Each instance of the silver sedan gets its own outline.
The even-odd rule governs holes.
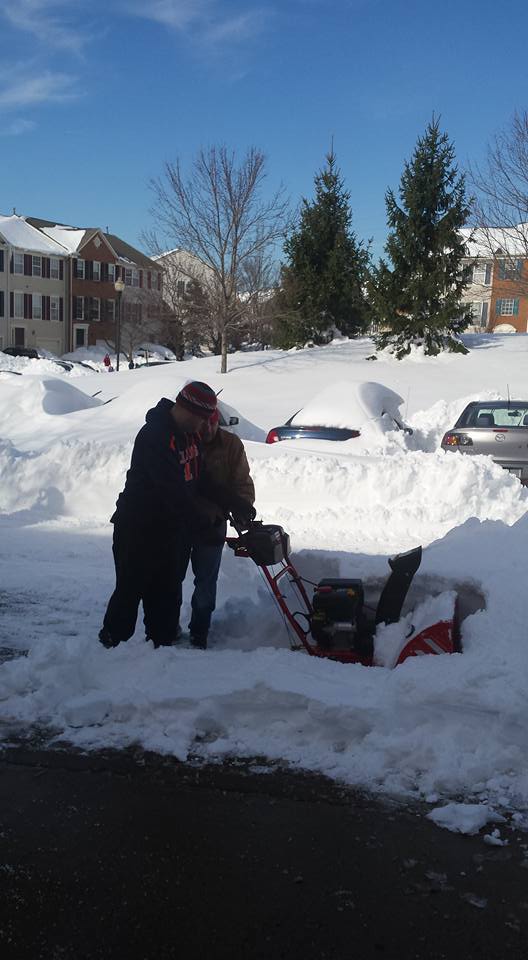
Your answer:
[[[507,400],[509,401],[474,401],[466,407],[453,428],[444,435],[441,445],[444,450],[457,451],[462,453],[491,455],[494,461],[520,479],[523,484],[528,484],[528,401]]]

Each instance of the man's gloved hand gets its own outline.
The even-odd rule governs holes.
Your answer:
[[[253,505],[248,501],[241,497],[236,496],[231,498],[231,511],[235,524],[242,529],[247,529],[251,521],[255,519],[256,515],[256,511]]]

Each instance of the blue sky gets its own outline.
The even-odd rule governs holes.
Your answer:
[[[223,142],[241,152],[253,143],[267,154],[269,190],[283,182],[294,204],[313,193],[313,175],[320,168],[333,136],[336,154],[351,196],[355,230],[360,238],[374,238],[374,252],[380,254],[386,234],[384,196],[387,186],[397,188],[403,165],[434,111],[454,141],[460,166],[483,157],[487,141],[509,121],[514,111],[528,109],[528,3],[515,0],[501,4],[487,0],[444,0],[440,3],[410,0],[105,0],[0,0],[0,137],[3,163],[0,181],[0,213],[21,212],[76,224],[103,226],[137,245],[142,229],[150,227],[148,178],[160,174],[164,161],[179,156],[186,165],[200,146]]]

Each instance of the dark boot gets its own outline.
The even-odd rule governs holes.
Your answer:
[[[105,648],[110,649],[115,647],[119,644],[119,640],[114,640],[107,629],[104,627],[99,631],[98,637],[100,642]]]
[[[201,635],[191,634],[190,640],[192,648],[204,650],[207,648],[207,634]]]

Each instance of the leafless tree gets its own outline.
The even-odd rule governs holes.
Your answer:
[[[225,145],[200,149],[195,158],[189,176],[184,175],[179,161],[165,164],[163,176],[150,181],[155,200],[152,210],[155,228],[149,239],[160,246],[160,235],[166,248],[180,248],[205,267],[207,278],[200,281],[206,297],[209,313],[213,308],[220,344],[222,374],[227,372],[227,352],[235,331],[243,325],[247,309],[245,283],[251,263],[260,258],[263,264],[273,261],[274,247],[284,235],[289,205],[282,187],[268,198],[263,197],[266,173],[264,154],[254,147],[249,148],[240,161]],[[186,269],[191,274],[194,270],[192,259]]]
[[[470,178],[477,196],[474,205],[474,239],[492,260],[500,258],[503,262],[504,279],[517,280],[520,284],[527,285],[528,279],[523,276],[518,261],[528,259],[528,111],[514,114],[508,126],[494,137],[488,146],[486,158],[482,165],[475,165],[470,168]]]

